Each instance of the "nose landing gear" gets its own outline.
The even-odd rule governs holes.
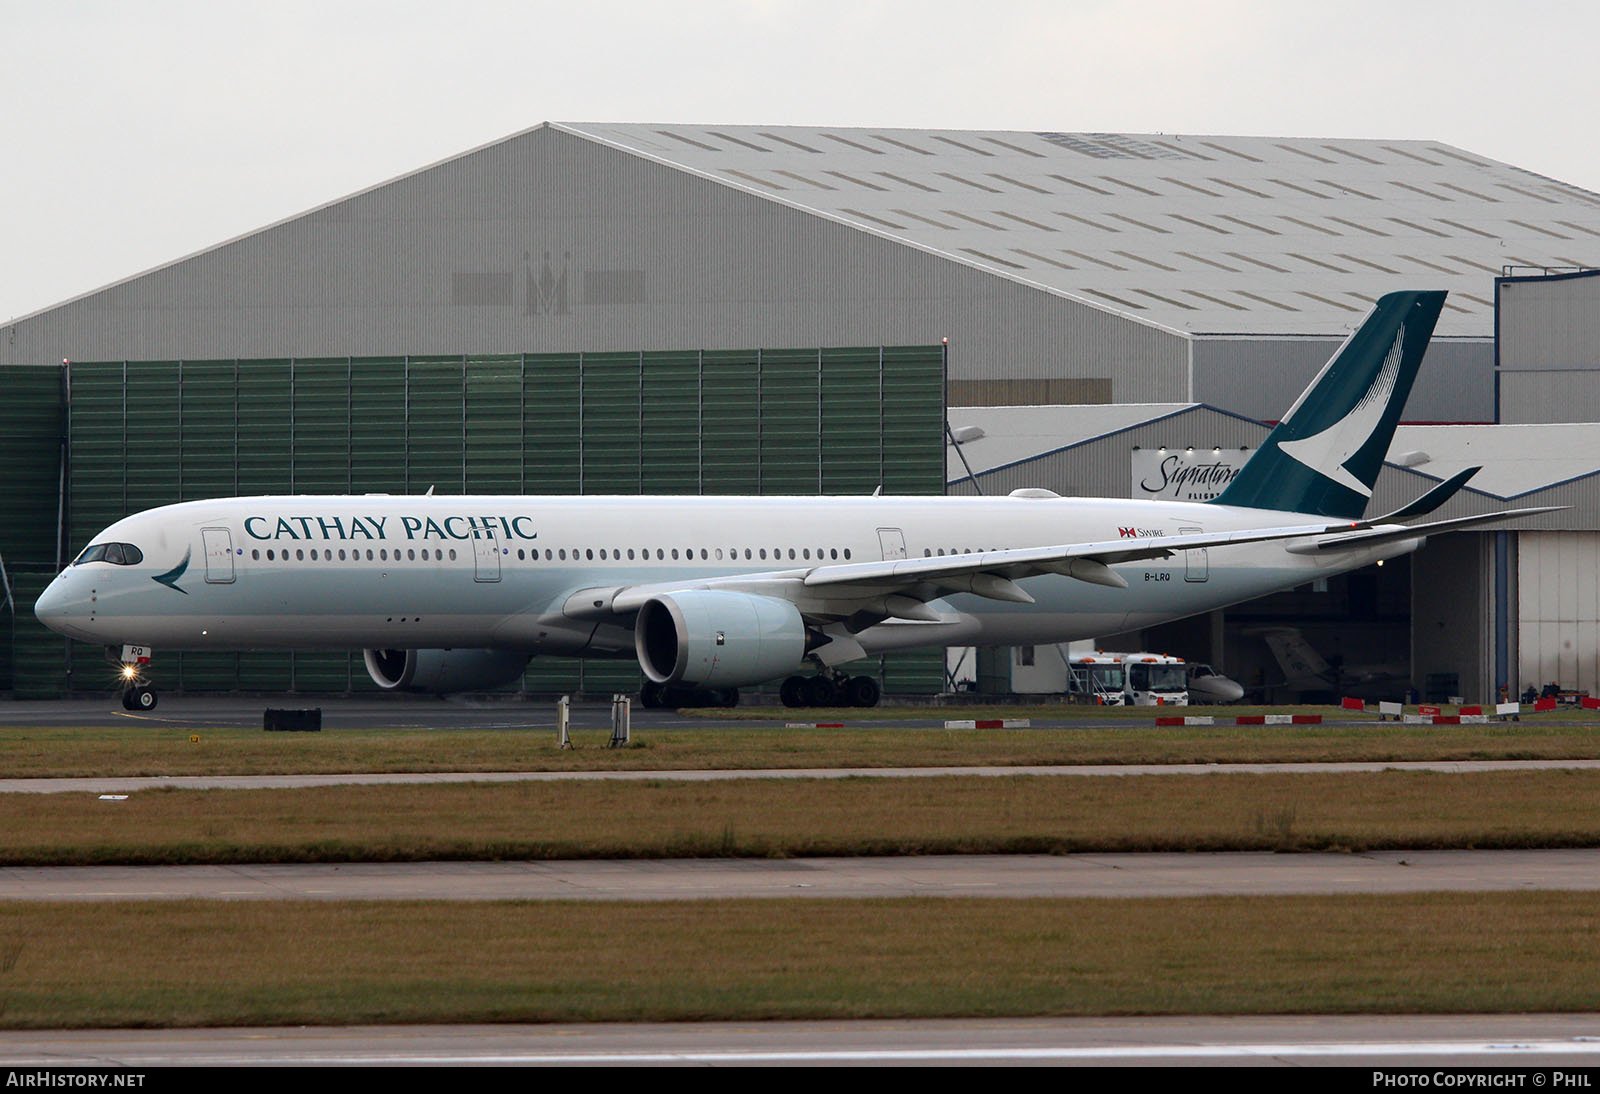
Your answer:
[[[157,696],[153,688],[144,684],[125,686],[121,694],[121,700],[123,708],[130,711],[144,712],[152,710],[157,706]]]
[[[108,658],[118,663],[118,675],[121,681],[120,696],[123,708],[130,711],[145,712],[155,709],[157,705],[157,696],[153,688],[143,676],[142,671],[150,662],[151,652],[148,647],[123,646],[120,658],[112,658],[108,649]]]

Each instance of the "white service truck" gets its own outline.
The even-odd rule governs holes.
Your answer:
[[[1106,705],[1145,706],[1185,706],[1189,704],[1186,663],[1182,658],[1152,653],[1120,653],[1097,651],[1091,654],[1072,654],[1068,661],[1069,693]]]

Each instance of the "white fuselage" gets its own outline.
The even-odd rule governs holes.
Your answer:
[[[39,600],[36,612],[52,628],[83,641],[189,650],[281,648],[493,648],[561,655],[614,655],[632,649],[631,616],[573,612],[568,601],[574,592],[738,577],[795,578],[818,568],[904,556],[913,559],[1023,547],[1119,540],[1145,547],[1158,537],[1325,522],[1316,516],[1186,503],[1056,498],[368,496],[257,497],[181,503],[130,516],[105,529],[94,541],[134,544],[143,557],[136,565],[95,561],[68,566]],[[1040,644],[1115,633],[1220,607],[1415,550],[1421,540],[1405,539],[1362,548],[1297,554],[1277,541],[1177,552],[1170,558],[1115,564],[1125,590],[1049,574],[1018,581],[1035,603],[1011,603],[962,592],[927,601],[937,620],[887,619],[855,635],[867,653],[926,646]]]

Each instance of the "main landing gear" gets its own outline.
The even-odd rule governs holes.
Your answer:
[[[780,688],[780,697],[784,705],[791,708],[837,706],[872,707],[877,705],[881,694],[878,683],[869,676],[848,677],[840,673],[836,676],[820,675],[812,677],[794,676],[786,678]]]
[[[683,707],[737,707],[739,700],[739,692],[737,688],[714,689],[677,687],[647,681],[641,689],[640,697],[641,705],[647,709],[675,709]]]

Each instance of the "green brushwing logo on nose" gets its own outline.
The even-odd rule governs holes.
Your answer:
[[[153,580],[187,596],[189,594],[177,585],[177,581],[185,573],[190,561],[191,551],[187,549],[184,557],[176,567],[160,575],[153,575]]]

